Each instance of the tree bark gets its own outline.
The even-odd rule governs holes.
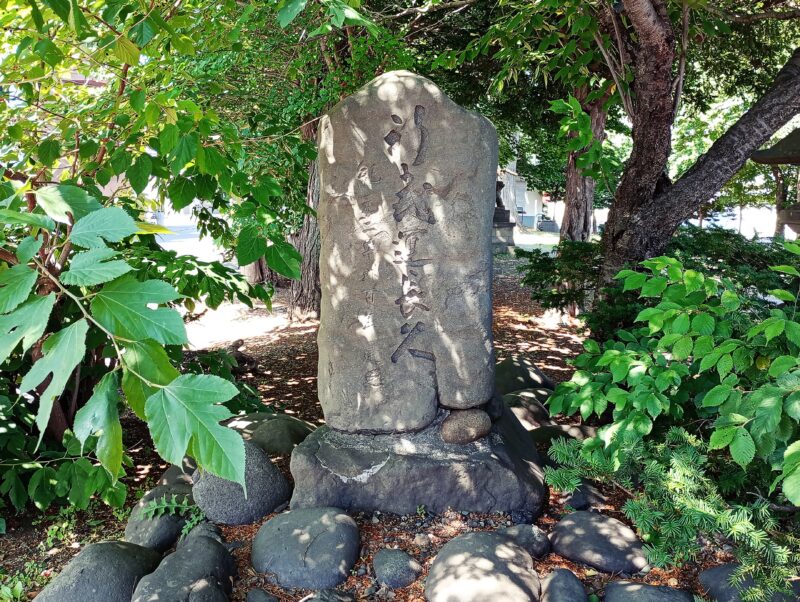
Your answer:
[[[786,208],[788,197],[788,189],[786,185],[785,176],[782,169],[778,166],[773,166],[772,171],[775,179],[776,193],[776,224],[774,233],[774,237],[778,237],[783,238],[785,234],[785,221],[783,217],[782,210]]]
[[[592,220],[596,183],[593,178],[585,174],[577,166],[578,159],[587,149],[570,152],[566,169],[566,181],[565,204],[560,233],[561,240],[582,241],[588,241],[592,234]],[[608,99],[606,95],[587,104],[588,89],[583,87],[575,90],[575,96],[580,102],[585,111],[589,113],[591,121],[591,128],[594,140],[603,141],[605,137],[605,127],[607,116],[607,112],[604,105]]]
[[[267,279],[267,274],[268,270],[265,259],[262,257],[257,261],[240,267],[240,269],[250,284],[259,284],[265,282]]]
[[[290,237],[290,241],[302,256],[301,269],[301,279],[291,281],[291,292],[289,310],[289,319],[301,321],[318,318],[320,314],[321,293],[319,271],[320,241],[318,223],[315,216],[307,214],[304,219],[301,229],[294,235]],[[309,165],[309,178],[307,192],[307,204],[316,211],[319,202],[320,188],[318,165],[316,160]]]

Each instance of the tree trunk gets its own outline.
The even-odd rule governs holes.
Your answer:
[[[289,319],[301,321],[318,318],[320,314],[321,293],[319,271],[320,240],[318,223],[315,216],[307,214],[300,231],[290,237],[290,241],[297,249],[302,256],[301,271],[301,279],[292,281],[289,311]],[[316,211],[319,202],[320,186],[317,160],[309,165],[309,178],[307,192],[307,204]]]
[[[660,51],[661,46],[657,42],[646,57],[637,56],[634,85],[637,108],[633,123],[633,150],[611,209],[604,242],[604,257],[600,284],[607,284],[624,265],[661,254],[679,225],[697,211],[701,204],[712,198],[746,162],[752,153],[766,143],[774,133],[800,111],[800,48],[796,49],[792,57],[778,74],[772,87],[673,185],[663,173],[669,153],[673,108],[667,101],[670,96],[669,74],[674,52]],[[628,11],[639,36],[639,44],[647,43],[647,36],[638,28],[648,25],[636,24],[636,15]],[[625,0],[625,6],[643,4],[634,0]],[[655,64],[648,56],[658,52],[660,56]]]
[[[262,256],[258,261],[240,267],[240,270],[245,276],[247,280],[250,284],[259,284],[267,281],[267,276],[268,268],[265,260]]]
[[[782,170],[779,166],[773,166],[772,171],[775,179],[776,193],[776,224],[774,233],[774,237],[778,237],[783,238],[785,234],[785,222],[782,211],[787,206],[788,194],[788,189],[786,185],[785,176]]]
[[[577,160],[587,149],[582,150],[570,152],[566,169],[566,181],[565,204],[560,233],[561,240],[588,241],[592,234],[592,221],[596,183],[593,178],[583,174],[577,166]],[[587,87],[583,87],[575,90],[575,96],[590,116],[593,139],[601,142],[605,137],[605,125],[607,117],[607,112],[604,105],[608,99],[606,95],[590,103],[585,103],[588,93]]]

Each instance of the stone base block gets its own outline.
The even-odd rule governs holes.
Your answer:
[[[515,247],[514,238],[514,230],[515,224],[511,222],[504,223],[493,223],[492,240],[492,249],[493,253],[510,253],[511,248]]]
[[[449,508],[460,511],[491,512],[520,510],[540,514],[547,495],[539,458],[529,436],[513,414],[506,409],[488,436],[468,444],[447,444],[441,438],[440,429],[447,412],[443,410],[431,425],[416,433],[367,435],[345,433],[325,427],[319,428],[293,451],[290,468],[296,484],[290,507],[295,508],[331,506],[349,510],[381,511],[402,514],[414,513],[421,506],[432,512],[440,513]]]

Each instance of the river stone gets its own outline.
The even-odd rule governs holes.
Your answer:
[[[171,487],[177,485],[192,485],[192,475],[195,469],[187,469],[180,466],[172,465],[164,472],[158,482],[158,485],[161,485]]]
[[[634,532],[626,525],[616,519],[592,512],[578,511],[566,516],[554,526],[550,536],[553,551],[570,560],[586,564],[604,572],[630,574],[638,573],[647,566],[641,542]]]
[[[399,549],[382,549],[373,556],[373,567],[376,579],[381,584],[393,589],[407,587],[416,580],[422,571],[422,567],[417,561],[404,551]]]
[[[175,496],[175,501],[182,503],[187,502],[192,502],[192,487],[184,483],[177,483],[172,485],[160,485],[145,493],[133,509],[126,525],[124,537],[126,541],[162,552],[170,548],[177,540],[185,523],[183,516],[166,513],[150,518],[146,517],[145,508],[155,501],[170,500]]]
[[[558,568],[549,573],[542,581],[542,595],[541,602],[588,602],[588,597],[582,583],[572,571],[562,568]]]
[[[491,429],[492,423],[490,416],[484,411],[477,409],[469,409],[467,410],[453,410],[443,421],[441,427],[441,435],[443,440],[447,443],[457,443],[461,444],[468,443],[475,441],[487,435]]]
[[[489,532],[471,532],[454,538],[441,549],[430,568],[425,585],[425,597],[428,602],[483,602],[498,600],[505,602],[530,602],[539,600],[540,586],[539,579],[534,571],[532,558],[523,548],[504,536]]]
[[[318,336],[319,354],[318,393],[328,427],[349,432],[408,432],[423,429],[437,417],[437,404],[457,410],[481,406],[489,400],[495,387],[491,308],[491,240],[498,148],[496,131],[488,120],[453,103],[432,81],[404,70],[382,74],[334,107],[320,122],[318,135],[320,184],[318,215],[321,243],[320,257],[321,319]]]
[[[750,577],[746,578],[739,589],[730,584],[730,578],[732,574],[739,566],[735,563],[729,563],[706,570],[700,573],[699,579],[701,584],[715,602],[743,602],[739,591],[744,592],[753,587],[755,581]],[[777,593],[770,598],[770,602],[800,602],[800,580],[794,580],[792,586],[795,596]]]
[[[216,525],[208,521],[202,521],[196,525],[184,536],[180,538],[177,544],[178,547],[184,546],[195,537],[208,537],[224,544],[224,540],[220,528]]]
[[[329,507],[292,510],[277,516],[264,523],[255,536],[252,547],[252,564],[256,571],[271,574],[280,586],[292,588],[321,589],[335,586],[346,580],[358,556],[359,548],[359,532],[355,521],[339,509]]]
[[[611,582],[606,586],[604,602],[693,602],[693,596],[685,591],[665,586],[657,586],[627,581]]]
[[[588,481],[583,481],[579,487],[572,493],[562,495],[559,501],[575,510],[586,510],[590,508],[605,505],[607,501],[603,493]]]
[[[355,602],[355,596],[349,593],[333,589],[327,589],[315,592],[301,599],[299,602]]]
[[[552,391],[542,388],[535,389],[526,389],[510,393],[503,396],[504,403],[510,407],[515,414],[526,427],[527,430],[544,425],[548,425],[555,424],[544,404]]]
[[[535,558],[541,557],[550,552],[551,545],[547,535],[544,531],[535,525],[529,524],[521,524],[503,528],[496,532],[510,538],[524,549]]]
[[[246,598],[246,602],[279,602],[279,599],[272,595],[261,589],[252,589],[248,591]]]
[[[141,578],[156,569],[161,558],[158,552],[132,543],[119,541],[108,541],[88,545],[75,557],[66,566],[44,589],[35,599],[42,602],[106,602],[110,600],[130,600],[137,583]]]
[[[207,602],[226,601],[232,590],[233,579],[236,574],[236,567],[233,557],[223,545],[214,539],[200,536],[191,539],[184,545],[177,548],[175,552],[165,557],[156,570],[141,580],[133,593],[132,602],[175,601],[200,601]]]
[[[530,438],[536,443],[540,443],[549,446],[552,440],[559,438],[572,438],[581,441],[595,436],[597,432],[596,428],[588,425],[578,424],[566,424],[564,425],[548,425],[540,426],[530,431]]]
[[[292,453],[291,471],[296,481],[291,504],[292,508],[334,506],[350,510],[377,511],[404,514],[414,513],[421,504],[430,512],[440,513],[449,509],[482,512],[502,512],[525,511],[536,517],[540,514],[546,495],[539,457],[527,433],[510,412],[506,409],[502,418],[495,422],[489,435],[481,439],[464,445],[443,443],[438,426],[446,414],[443,410],[436,422],[420,432],[390,435],[369,435],[342,433],[322,425]]]
[[[275,508],[289,499],[291,489],[288,482],[263,451],[253,443],[245,440],[245,481],[247,489],[247,498],[240,484],[224,479],[205,471],[195,471],[193,492],[196,503],[210,520],[218,523],[235,525],[252,523],[272,512]]]
[[[289,415],[281,414],[276,414],[273,418],[262,422],[252,433],[250,440],[269,455],[287,455],[313,431],[314,427],[309,423]]]
[[[519,355],[513,355],[497,363],[495,371],[495,384],[497,392],[502,395],[523,389],[543,388],[553,390],[555,389],[555,383],[538,368],[526,357]]]

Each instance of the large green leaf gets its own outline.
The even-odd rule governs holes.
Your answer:
[[[126,176],[134,191],[138,194],[142,193],[149,181],[152,171],[152,160],[148,154],[141,154],[133,164],[126,172]]]
[[[116,251],[106,248],[96,248],[75,255],[70,262],[68,271],[61,274],[61,282],[68,285],[91,286],[108,282],[125,274],[133,268],[123,260],[108,260],[118,255]]]
[[[281,28],[284,28],[288,26],[306,6],[307,0],[284,0],[281,7],[278,11],[278,21]]]
[[[221,477],[244,485],[244,446],[241,436],[231,429],[221,426],[219,422],[232,416],[229,410],[219,404],[229,400],[239,392],[232,383],[216,376],[187,374],[182,375],[150,397],[146,402],[145,411],[154,443],[160,455],[168,462],[179,465],[189,451],[199,466]]]
[[[18,260],[22,263],[28,263],[39,251],[43,244],[43,239],[31,236],[27,236],[23,240],[19,242],[15,253]]]
[[[102,325],[116,335],[131,340],[137,341],[152,339],[163,344],[183,344],[187,342],[184,324],[180,314],[173,309],[160,307],[153,309],[149,308],[148,304],[162,304],[176,299],[180,296],[168,283],[158,280],[148,280],[141,283],[129,274],[107,284],[93,297],[91,304],[92,314]]]
[[[39,409],[36,418],[40,442],[49,420],[55,398],[60,396],[74,369],[82,360],[85,353],[85,341],[88,325],[85,319],[81,319],[48,338],[42,346],[43,355],[31,368],[23,378],[19,390],[21,395],[32,391],[46,380],[48,376],[53,375],[44,391],[40,394]]]
[[[745,428],[741,427],[736,430],[730,445],[730,451],[734,461],[744,469],[753,460],[755,453],[755,444],[749,432]]]
[[[301,275],[300,264],[301,266],[302,257],[292,245],[284,241],[278,241],[267,247],[265,255],[266,261],[269,267],[276,272],[289,278],[294,279],[299,279]]]
[[[40,188],[35,191],[37,203],[53,220],[63,223],[70,223],[69,215],[72,215],[72,221],[76,222],[92,212],[101,209],[100,203],[81,188],[70,185],[51,185]]]
[[[0,223],[29,225],[50,230],[55,229],[55,222],[48,217],[44,215],[33,213],[25,213],[7,209],[0,209]]]
[[[96,456],[109,473],[114,481],[119,475],[122,463],[123,450],[122,443],[122,430],[119,420],[118,409],[119,397],[117,372],[107,372],[95,387],[92,395],[85,405],[76,413],[73,431],[77,439],[84,445],[88,437],[93,434],[98,434],[96,449]]]
[[[795,441],[784,451],[784,458],[783,471],[781,477],[783,481],[782,487],[784,494],[791,503],[800,506],[800,441]]]
[[[196,191],[194,183],[190,180],[182,176],[176,176],[168,186],[167,191],[173,208],[178,211],[188,206],[195,199]]]
[[[243,266],[255,262],[265,255],[267,248],[266,241],[259,229],[255,226],[246,226],[240,232],[237,243],[236,254],[238,265]]]
[[[0,313],[5,313],[11,311],[27,299],[37,279],[37,272],[26,265],[20,264],[0,272]]]
[[[171,363],[163,347],[152,340],[145,340],[126,344],[123,356],[123,368],[122,387],[129,405],[140,418],[145,419],[145,403],[148,398],[158,391],[157,387],[152,385],[166,386],[179,376],[179,372]]]
[[[91,213],[78,220],[72,230],[70,238],[75,245],[92,248],[104,246],[103,238],[109,242],[118,242],[131,235],[135,234],[138,230],[134,219],[119,207],[107,207]]]
[[[0,316],[0,364],[6,361],[17,345],[22,342],[22,352],[30,348],[43,334],[47,326],[48,320],[55,301],[55,294],[51,293],[46,296],[35,296],[8,314]]]

